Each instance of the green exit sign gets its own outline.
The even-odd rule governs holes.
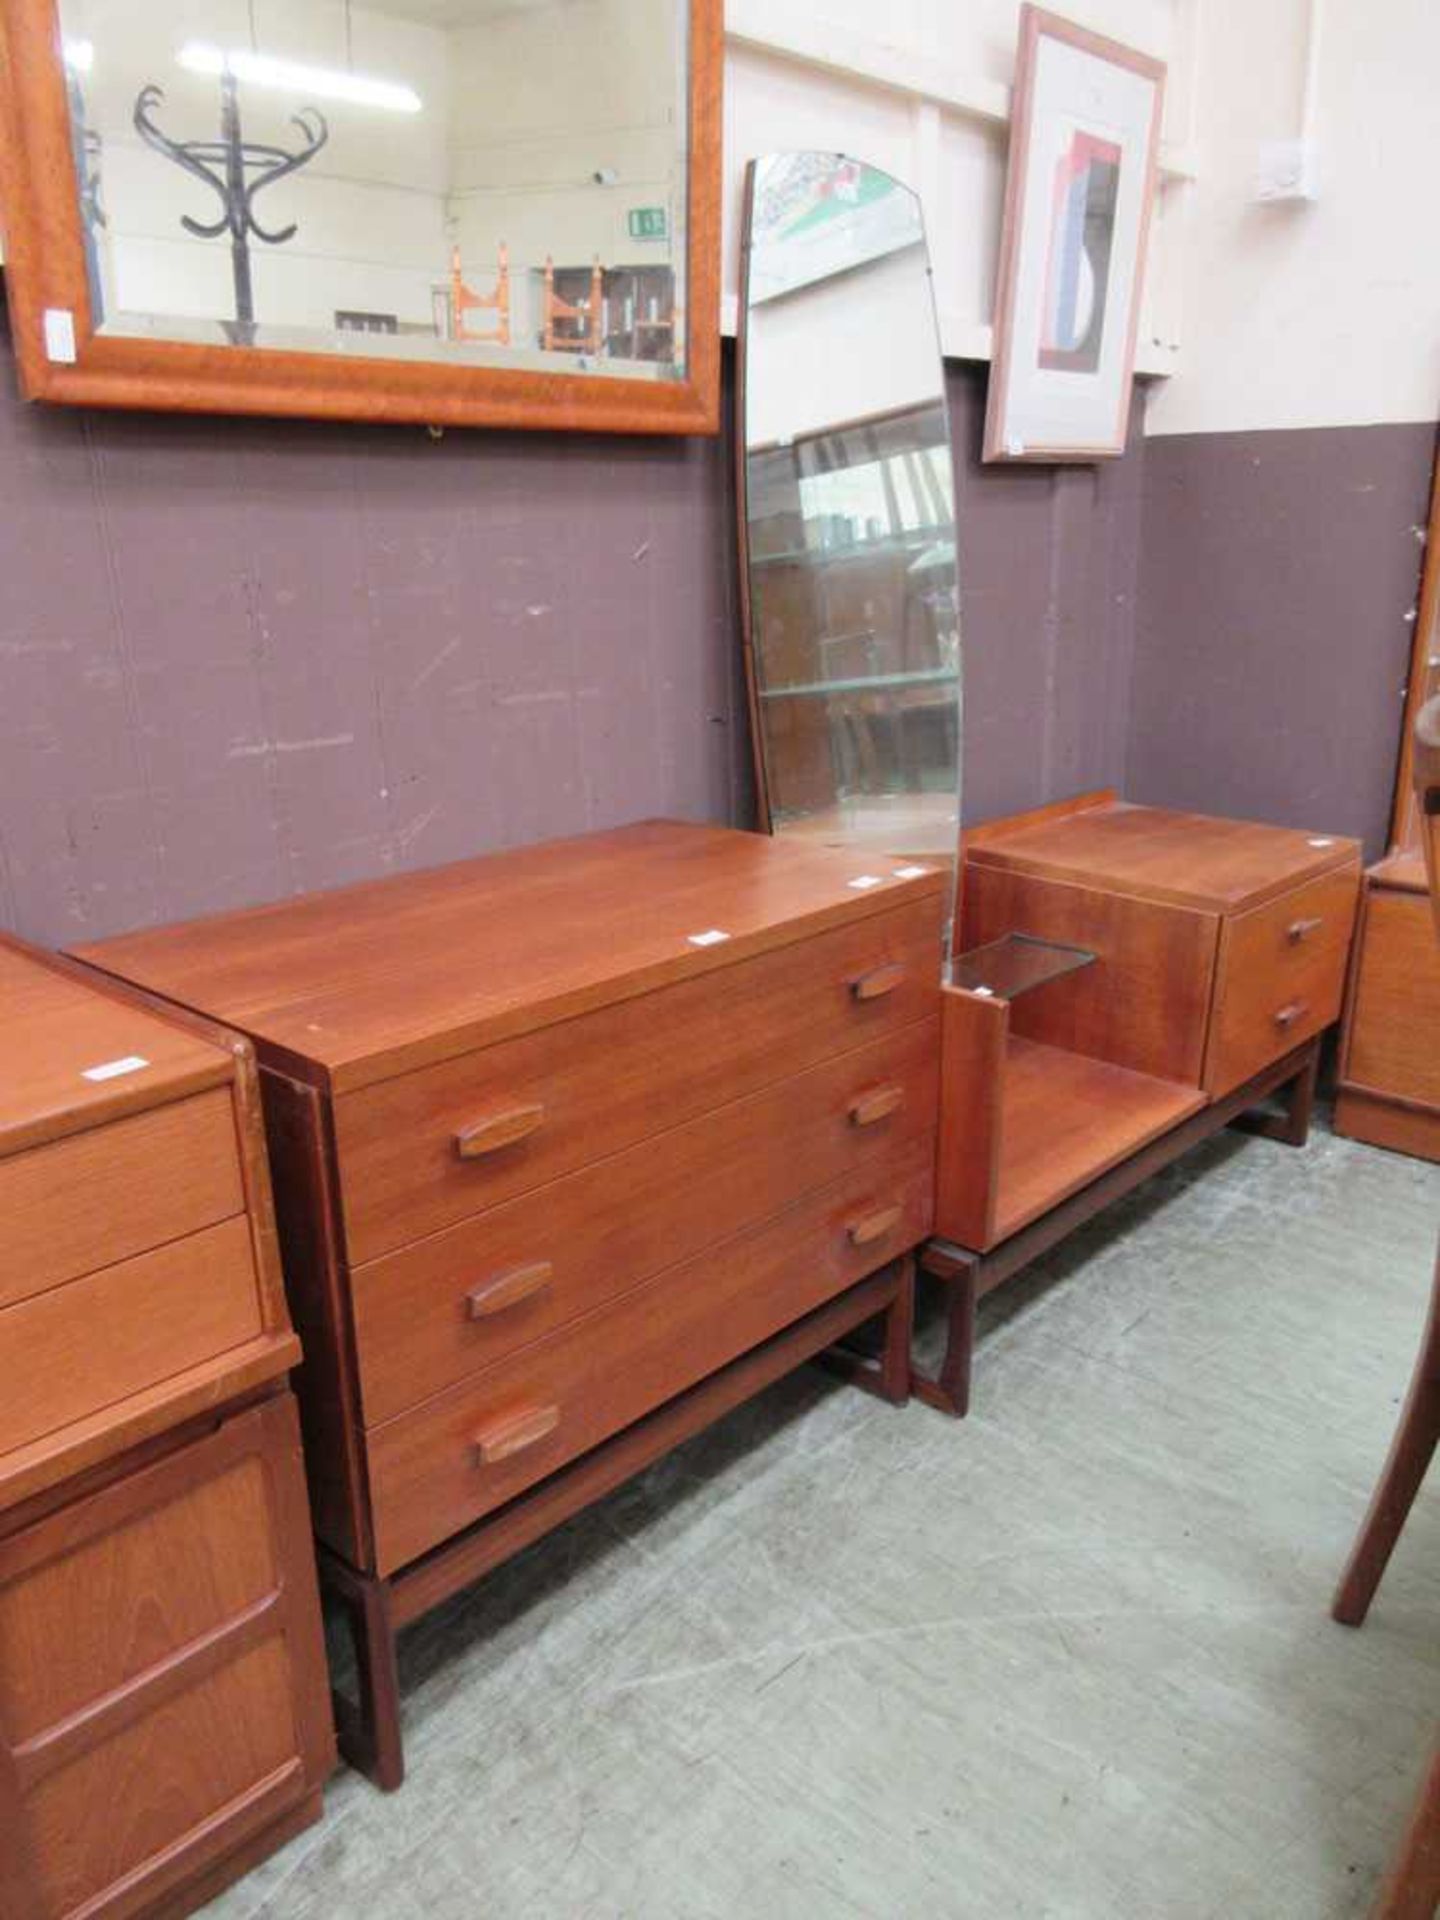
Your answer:
[[[665,207],[643,207],[628,210],[628,229],[630,238],[640,240],[661,240],[667,238],[667,215]]]

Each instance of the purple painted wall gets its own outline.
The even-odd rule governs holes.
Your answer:
[[[1145,442],[1140,581],[1127,786],[1134,800],[1243,816],[1363,837],[1371,858],[1383,851],[1393,787],[1421,555],[1436,431],[1433,423],[1163,437]]]
[[[0,445],[0,923],[57,944],[655,813],[750,823],[753,801],[735,618],[733,517],[726,442],[450,433],[39,409],[16,399],[6,352]],[[1431,454],[1431,426],[1133,440],[1124,459],[1092,468],[981,467],[984,370],[952,366],[965,668],[965,816],[976,821],[1095,785],[1116,784],[1134,798],[1360,833],[1377,849],[1388,809]]]
[[[0,924],[58,943],[655,813],[722,820],[748,811],[748,755],[734,633],[729,495],[724,442],[411,431],[38,409],[16,399],[7,354],[0,440]]]
[[[7,353],[0,439],[0,923],[56,944],[656,813],[750,823],[752,800],[734,605],[734,538],[726,442],[425,432],[35,409],[16,399]],[[1121,775],[1131,657],[1140,455],[1099,471],[982,471],[977,460],[984,375],[951,369],[960,486],[963,618],[966,650],[966,808],[977,818]]]

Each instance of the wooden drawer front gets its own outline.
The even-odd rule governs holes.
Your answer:
[[[196,1234],[0,1310],[0,1453],[25,1444],[170,1378],[261,1333],[262,1326],[247,1216],[240,1215]]]
[[[1285,894],[1269,904],[1223,921],[1204,1085],[1213,1097],[1227,1092],[1294,1047],[1317,1034],[1339,1017],[1359,880],[1358,867],[1340,871]]]
[[[372,1426],[751,1223],[777,1214],[802,1193],[893,1157],[897,1143],[933,1133],[937,1114],[939,1023],[924,1021],[664,1134],[356,1270],[351,1277],[364,1417]]]
[[[0,1905],[4,1915],[138,1914],[178,1896],[186,1881],[319,1785],[333,1754],[293,1399],[283,1393],[213,1433],[0,1541]]]
[[[1342,1074],[1344,1084],[1440,1110],[1440,951],[1436,944],[1428,896],[1370,886],[1365,900],[1355,993]]]
[[[930,1231],[933,1212],[933,1139],[929,1137],[899,1147],[884,1167],[866,1169],[798,1202],[779,1217],[702,1254],[367,1435],[378,1567],[383,1574],[401,1566],[916,1244]]]
[[[938,1013],[941,902],[918,901],[668,988],[337,1098],[334,1109],[348,1258],[358,1264],[838,1054]],[[468,1133],[475,1155],[462,1159],[456,1141]]]
[[[1201,1085],[1219,922],[1217,915],[970,863],[964,868],[962,945],[969,950],[1016,931],[1095,951],[1098,961],[1014,1002],[1010,1029],[1022,1037],[1103,1060],[1162,1079]]]
[[[0,1160],[0,1307],[197,1230],[238,1213],[244,1205],[231,1093],[227,1086]]]

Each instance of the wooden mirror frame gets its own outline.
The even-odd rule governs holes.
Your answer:
[[[28,398],[64,404],[174,411],[254,414],[422,424],[712,435],[719,429],[719,254],[723,0],[688,0],[690,66],[685,379],[671,382],[352,357],[321,353],[104,336],[93,329],[55,0],[0,0],[0,217],[4,227],[6,284],[22,389]],[[76,355],[73,364],[52,362],[44,340],[47,309],[72,314]]]
[[[1436,676],[1429,663],[1440,653],[1440,442],[1437,442],[1425,543],[1420,594],[1411,649],[1388,853],[1417,852],[1421,838],[1421,819],[1415,791],[1413,771],[1414,729],[1421,709],[1435,689]]]

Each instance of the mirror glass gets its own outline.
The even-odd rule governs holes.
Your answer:
[[[954,487],[942,362],[920,202],[910,189],[876,168],[830,152],[776,154],[754,162],[750,171],[743,346],[744,541],[749,593],[749,665],[771,827],[891,853],[955,857],[958,830],[960,659]]]
[[[683,378],[688,58],[686,0],[305,0],[61,0],[60,12],[77,181],[96,328],[107,335],[658,380]]]

